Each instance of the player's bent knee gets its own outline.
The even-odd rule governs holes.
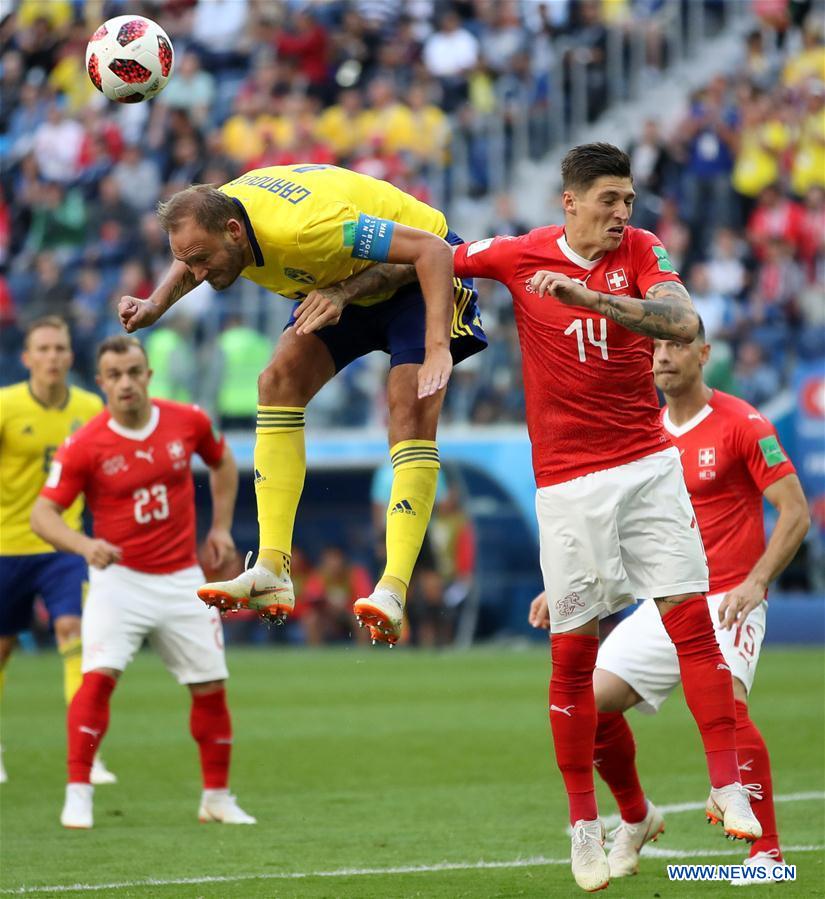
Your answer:
[[[738,678],[734,676],[733,679],[733,692],[735,700],[747,704],[748,693],[744,683]]]
[[[630,685],[616,674],[597,667],[594,671],[593,684],[597,710],[601,712],[624,712],[641,702],[642,698]]]
[[[107,668],[97,668],[83,674],[98,674],[118,680],[123,671],[111,668]]]
[[[61,616],[55,619],[54,623],[55,637],[58,644],[59,645],[81,638],[81,618],[78,616],[71,615],[67,616]]]

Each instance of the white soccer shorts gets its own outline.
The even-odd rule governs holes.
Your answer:
[[[629,616],[621,621],[600,646],[596,666],[614,674],[630,685],[644,700],[635,707],[643,712],[654,713],[658,710],[681,679],[676,650],[665,629],[658,609],[652,600],[646,600]],[[710,613],[715,629],[715,635],[723,656],[734,677],[741,680],[749,694],[752,686],[765,632],[767,603],[763,603],[750,613],[744,623],[729,630],[719,628],[718,610],[726,593],[719,593],[707,597]]]
[[[640,459],[537,490],[536,503],[540,541],[540,559],[549,608],[551,633],[569,632],[596,617],[604,617],[636,601],[636,597],[666,597],[689,593],[705,593],[708,588],[708,569],[701,538],[685,484],[677,448],[671,447]]]
[[[123,672],[147,637],[167,668],[180,684],[193,684],[226,679],[228,675],[225,659],[221,620],[217,610],[206,606],[197,598],[196,591],[204,582],[204,575],[198,565],[169,574],[147,574],[115,564],[101,570],[90,568],[89,589],[82,616],[82,669],[84,673],[99,668],[111,668]]]

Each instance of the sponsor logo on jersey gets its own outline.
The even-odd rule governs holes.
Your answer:
[[[495,239],[496,238],[487,238],[487,239],[476,241],[469,245],[466,252],[466,257],[468,258],[489,248]]]
[[[391,516],[397,514],[405,514],[415,516],[416,514],[412,507],[410,502],[406,498],[394,505],[390,513]]]
[[[713,469],[704,469],[699,471],[698,475],[700,480],[712,480],[716,478],[716,471]]]
[[[154,447],[150,447],[145,450],[135,450],[134,454],[136,458],[142,459],[146,461],[150,464],[154,464],[153,454],[154,452]]]
[[[710,467],[715,466],[716,462],[715,455],[715,447],[709,448],[701,448],[698,452],[698,465],[701,467]]]
[[[577,609],[581,609],[585,607],[584,601],[577,592],[570,592],[564,597],[556,602],[555,605],[558,612],[562,617],[566,617],[574,613]]]
[[[623,268],[622,268],[605,273],[606,280],[609,290],[612,292],[628,288],[629,284],[626,274]]]
[[[767,467],[773,467],[787,461],[787,457],[777,439],[776,436],[770,435],[759,440],[758,443]]]
[[[676,273],[676,270],[665,248],[661,246],[653,246],[652,250],[657,259],[659,271],[664,272]]]
[[[103,473],[108,476],[113,476],[122,471],[128,471],[128,465],[123,455],[117,455],[103,461],[102,466]]]
[[[266,477],[262,475],[260,471],[256,467],[254,470],[254,484],[258,484],[266,481]]]

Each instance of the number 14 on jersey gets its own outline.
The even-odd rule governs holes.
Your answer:
[[[595,334],[594,320],[577,318],[564,331],[565,336],[576,334],[579,362],[587,363],[587,348],[585,342],[585,332],[589,345],[600,350],[602,359],[606,360],[609,358],[607,342],[607,323],[605,318],[598,319],[599,331],[598,339]]]

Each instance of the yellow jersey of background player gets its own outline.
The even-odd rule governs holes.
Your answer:
[[[29,517],[34,502],[46,480],[54,453],[65,439],[102,410],[102,402],[97,395],[76,387],[67,387],[65,398],[58,406],[46,406],[33,394],[30,381],[0,388],[0,556],[21,556],[54,552],[53,547],[43,541],[30,530]],[[64,512],[64,519],[73,529],[80,530],[83,505],[82,496]]]

